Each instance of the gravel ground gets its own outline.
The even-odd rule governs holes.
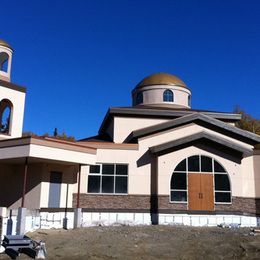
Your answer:
[[[260,236],[249,236],[250,229],[246,228],[233,229],[216,227],[212,228],[207,227],[201,228],[178,226],[143,226],[139,227],[121,226],[115,227],[93,227],[74,230],[42,230],[26,234],[37,241],[41,240],[46,243],[47,253],[47,259],[63,259],[67,260],[82,259],[150,259],[233,259],[260,259]],[[1,254],[0,259],[9,259],[6,255]],[[23,253],[19,259],[29,259]]]

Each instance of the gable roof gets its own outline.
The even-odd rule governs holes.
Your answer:
[[[181,108],[173,108],[145,106],[138,107],[121,107],[109,108],[101,125],[99,130],[99,134],[104,133],[111,119],[115,116],[133,117],[138,118],[154,118],[169,119],[173,119],[184,116],[192,114],[198,112],[223,121],[230,122],[236,122],[241,120],[241,115],[232,113],[222,112],[218,112],[202,110],[198,110]]]
[[[236,138],[250,144],[255,144],[260,143],[260,136],[244,130],[238,128],[229,124],[223,122],[207,115],[199,113],[195,113],[175,119],[174,119],[167,122],[148,127],[134,131],[129,135],[125,142],[136,142],[138,138],[144,137],[153,134],[180,126],[194,122],[207,127],[214,130],[225,134],[234,138]]]
[[[188,136],[172,141],[155,146],[149,148],[149,151],[153,154],[154,154],[158,155],[167,153],[169,150],[173,149],[177,149],[184,146],[197,141],[203,139],[210,141],[218,145],[229,149],[237,153],[238,152],[244,155],[250,155],[252,154],[252,150],[248,149],[245,148],[228,140],[219,137],[202,131],[202,132],[192,135]]]

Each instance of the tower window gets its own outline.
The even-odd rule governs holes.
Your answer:
[[[5,99],[0,102],[0,133],[3,134],[9,134],[10,130],[10,120],[11,116],[12,104],[9,100]]]
[[[163,96],[163,101],[166,102],[173,102],[174,100],[174,96],[172,91],[168,89],[164,91]]]
[[[0,70],[6,72],[7,72],[8,68],[8,64],[9,56],[7,53],[3,52],[1,52],[0,55]]]
[[[188,98],[188,106],[191,107],[191,95],[189,95]]]
[[[136,97],[136,105],[143,103],[143,92],[139,92]]]

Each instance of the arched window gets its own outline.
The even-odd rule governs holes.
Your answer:
[[[224,167],[214,159],[206,156],[200,155],[195,155],[182,160],[176,167],[173,173],[171,178],[170,189],[170,202],[187,202],[189,197],[188,182],[189,174],[199,173],[198,175],[212,174],[212,178],[214,197],[214,203],[231,203],[231,188],[228,174]]]
[[[163,96],[163,101],[166,102],[173,102],[174,100],[174,96],[172,91],[168,89],[164,91]]]
[[[6,72],[7,72],[8,68],[8,64],[9,56],[7,53],[3,52],[1,52],[0,55],[0,70]]]
[[[9,100],[5,99],[0,102],[0,133],[3,134],[9,134],[10,130],[10,121],[12,109],[12,104]]]
[[[143,92],[139,92],[136,97],[136,105],[143,103]]]

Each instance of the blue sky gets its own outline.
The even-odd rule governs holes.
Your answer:
[[[32,131],[38,134],[52,133],[56,126],[60,133],[65,132],[78,138],[82,138],[96,134],[108,108],[118,106],[131,106],[131,90],[145,77],[156,72],[166,72],[176,75],[182,79],[192,91],[192,108],[220,111],[233,111],[236,104],[255,117],[260,119],[260,1],[256,0],[210,0],[162,0],[154,1],[134,0],[130,1],[110,0],[103,1],[71,0],[0,0],[1,18],[0,37],[10,43],[14,49],[12,73],[12,82],[27,86],[27,93],[24,124],[24,131]]]

